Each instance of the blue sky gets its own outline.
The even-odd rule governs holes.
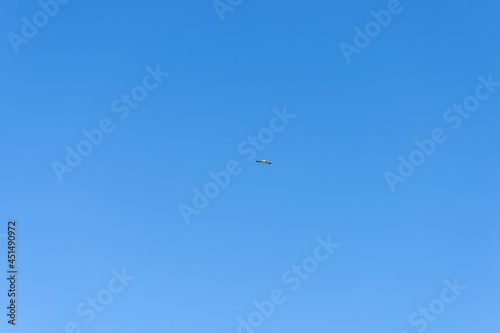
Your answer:
[[[355,1],[220,1],[218,7],[232,8],[219,15],[212,1],[124,1],[113,3],[71,1],[64,3],[24,0],[4,3],[0,12],[1,42],[1,166],[2,237],[9,219],[17,219],[18,281],[16,328],[8,324],[4,304],[0,326],[4,332],[242,332],[451,332],[492,331],[498,326],[500,206],[499,186],[500,47],[496,41],[499,4],[494,1],[447,0]],[[6,239],[0,238],[2,272],[6,274]],[[67,164],[68,149],[84,155]],[[6,280],[1,284],[2,304],[8,303]],[[196,190],[204,195],[209,197],[194,203]],[[273,165],[256,164],[253,159],[268,159]],[[215,184],[211,173],[218,174],[224,187]],[[347,56],[342,50],[347,45],[357,51]],[[39,19],[36,34],[28,25]],[[81,131],[93,133],[94,145]],[[42,5],[53,14],[44,14]]]

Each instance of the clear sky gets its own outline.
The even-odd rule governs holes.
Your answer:
[[[8,281],[1,282],[1,332],[249,333],[294,332],[394,332],[492,332],[498,328],[500,207],[499,186],[500,57],[498,1],[447,0],[307,1],[220,0],[186,1],[94,1],[8,0],[0,4],[1,146],[0,182],[1,214],[0,236],[6,236],[8,219],[17,219],[16,328],[7,323]],[[7,241],[0,237],[1,276],[7,276]],[[263,158],[273,165],[254,163]]]

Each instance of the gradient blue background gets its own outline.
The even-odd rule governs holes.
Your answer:
[[[20,33],[23,16],[30,18],[40,9],[36,1],[8,1],[1,5],[0,79],[1,137],[0,191],[2,234],[9,218],[18,218],[19,288],[18,324],[14,329],[5,323],[6,281],[1,283],[1,332],[63,332],[67,321],[76,321],[83,332],[236,332],[236,318],[254,311],[253,301],[268,298],[272,289],[283,289],[288,298],[256,332],[416,332],[407,317],[440,295],[444,280],[456,277],[469,288],[428,327],[427,332],[494,332],[498,327],[499,296],[499,153],[500,88],[455,132],[441,117],[445,110],[474,92],[479,74],[500,81],[499,5],[498,1],[401,1],[404,10],[347,65],[338,44],[354,42],[354,26],[362,27],[371,20],[370,11],[386,8],[388,1],[244,1],[220,21],[210,1],[71,1],[16,54],[7,39],[7,32]],[[384,171],[396,172],[399,155],[407,156],[415,147],[413,140],[427,138],[435,127],[443,127],[449,138],[393,193],[384,179]],[[103,117],[112,119],[117,128],[61,183],[50,166],[53,161],[64,162],[66,145],[74,146],[84,138],[80,131],[95,128]],[[192,201],[194,187],[202,188],[210,180],[209,171],[221,171],[229,160],[237,160],[244,170],[186,226],[177,206]],[[274,107],[298,115],[257,157],[273,161],[271,167],[248,162],[237,150],[239,143],[268,125]],[[313,253],[317,238],[329,235],[342,246],[293,293],[281,279],[283,272]],[[142,82],[147,66],[157,66],[171,74],[122,122],[110,109],[111,102]],[[112,270],[123,268],[136,278],[88,325],[75,311],[78,305],[107,286]],[[1,239],[0,266],[5,273],[6,261],[5,239]]]

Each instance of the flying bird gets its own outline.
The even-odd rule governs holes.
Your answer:
[[[265,160],[258,160],[255,162],[265,164],[270,164],[271,166],[272,163]]]

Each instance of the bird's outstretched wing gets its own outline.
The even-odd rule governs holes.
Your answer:
[[[271,162],[265,161],[266,164],[273,164]]]
[[[254,162],[262,163],[264,161],[258,160]]]

